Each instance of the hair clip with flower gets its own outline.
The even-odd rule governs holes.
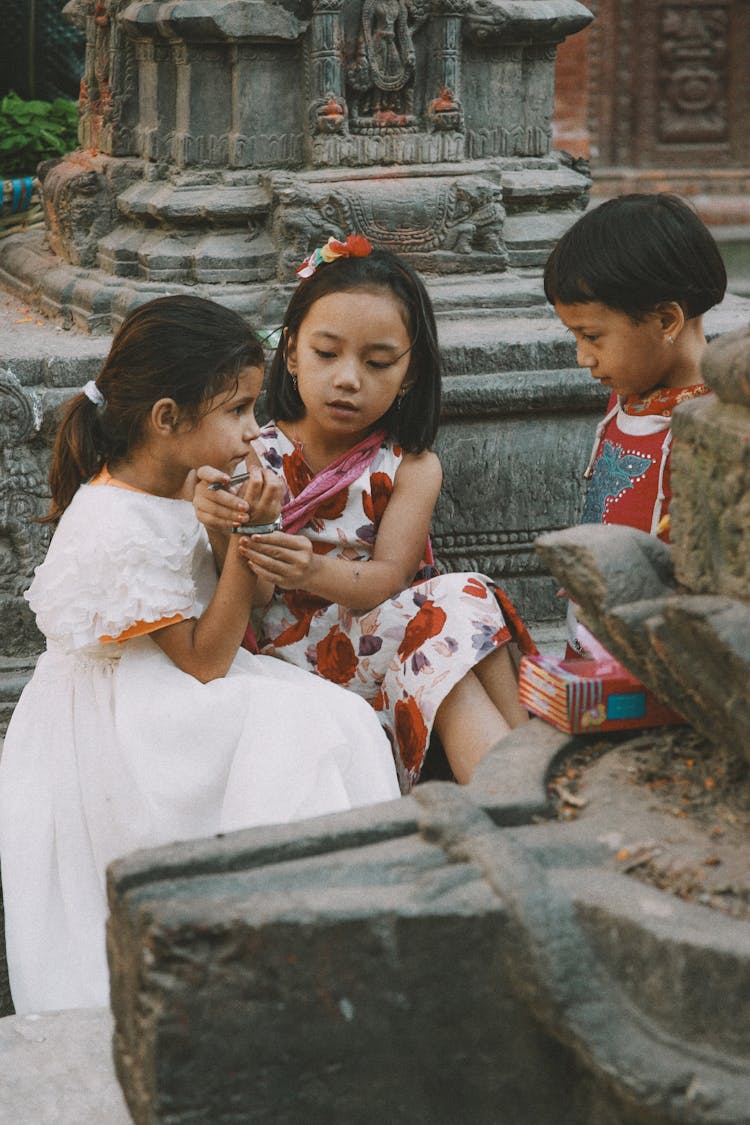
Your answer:
[[[366,257],[372,252],[372,245],[366,237],[356,234],[349,234],[343,243],[331,236],[325,245],[317,248],[308,256],[297,270],[297,276],[303,279],[310,277],[321,264],[328,263],[343,257]]]

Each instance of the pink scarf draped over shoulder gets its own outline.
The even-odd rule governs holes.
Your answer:
[[[386,435],[384,430],[377,430],[363,439],[314,476],[296,497],[292,497],[282,508],[281,512],[283,529],[286,533],[295,534],[305,526],[319,505],[347,487],[361,475],[372,462]],[[251,652],[258,653],[259,647],[252,626],[248,624],[242,646]]]
[[[377,430],[363,439],[353,447],[337,458],[313,477],[297,496],[289,500],[282,508],[282,520],[284,532],[295,534],[304,527],[319,505],[347,487],[361,475],[372,462],[385,437],[384,430]]]

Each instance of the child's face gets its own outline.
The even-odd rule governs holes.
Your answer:
[[[184,456],[188,468],[197,468],[208,465],[230,473],[245,458],[251,447],[251,442],[260,432],[255,418],[254,409],[262,387],[264,374],[260,367],[246,367],[240,370],[236,390],[229,394],[225,392],[216,396],[208,402],[197,423],[182,430]]]
[[[345,438],[353,443],[368,432],[390,407],[404,383],[410,364],[410,340],[404,307],[390,292],[382,290],[357,290],[328,294],[314,303],[300,326],[297,336],[290,338],[287,350],[288,371],[297,376],[299,393],[306,410],[305,419],[332,437]]]
[[[589,368],[593,377],[604,386],[621,396],[642,395],[660,386],[670,386],[674,373],[675,348],[669,343],[659,313],[648,313],[642,321],[636,322],[628,315],[596,301],[577,304],[555,303],[555,310],[560,320],[572,332],[576,341],[578,366]]]

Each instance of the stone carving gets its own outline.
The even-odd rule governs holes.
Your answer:
[[[35,566],[43,556],[49,539],[47,527],[34,522],[46,508],[43,498],[47,486],[38,460],[28,449],[29,443],[40,430],[42,417],[41,406],[35,393],[22,385],[11,371],[0,368],[0,592],[19,596],[27,586]]]
[[[343,237],[347,231],[357,230],[377,245],[408,255],[442,254],[474,261],[481,255],[491,256],[494,268],[500,271],[507,266],[508,256],[503,240],[504,210],[501,185],[479,176],[433,178],[429,180],[357,180],[321,188],[301,178],[277,181],[277,203],[275,207],[279,244],[283,247],[280,257],[280,276],[289,276],[312,246],[330,236]]]
[[[125,156],[132,151],[133,126],[137,97],[137,77],[134,49],[121,30],[117,16],[128,0],[69,0],[63,13],[88,32],[85,70],[81,81],[79,103],[79,134],[83,145],[94,152],[102,151]]]
[[[432,129],[443,130],[463,130],[463,115],[460,103],[455,97],[453,92],[448,86],[442,86],[438,97],[434,99],[429,103],[427,115],[428,127]]]
[[[550,215],[568,219],[571,192],[582,200],[589,182],[581,175],[561,193],[552,181],[561,159],[550,155],[550,124],[556,43],[588,22],[591,13],[575,0],[492,0],[315,0],[299,11],[279,0],[69,0],[65,13],[87,32],[87,55],[80,100],[80,151],[45,170],[44,196],[51,250],[70,267],[98,272],[83,285],[63,286],[58,271],[39,271],[36,260],[28,263],[35,293],[41,276],[47,308],[101,331],[109,311],[135,301],[140,284],[247,284],[240,301],[250,314],[268,301],[262,283],[289,280],[298,262],[327,236],[356,230],[378,243],[406,253],[424,274],[503,272],[514,260],[506,235],[506,208],[513,209],[501,187],[508,172],[518,204],[513,226],[517,265],[539,264],[559,230]],[[247,257],[247,225],[217,196],[209,214],[183,192],[181,213],[131,208],[125,194],[135,180],[181,192],[215,173],[226,176],[245,169],[267,170],[271,185],[288,170],[297,181],[294,201],[271,188],[266,205],[255,209],[250,230],[255,242],[274,245]],[[546,219],[535,224],[529,199],[518,196],[518,178],[527,178]],[[214,237],[204,238],[207,217]]]
[[[659,134],[663,141],[716,141],[726,139],[728,131],[728,70],[727,61],[729,18],[726,3],[707,6],[666,4],[661,12],[660,69],[663,98],[660,103]]]
[[[352,93],[352,131],[359,132],[394,128],[403,129],[416,128],[418,123],[414,113],[414,84],[416,60],[413,34],[426,18],[428,12],[413,0],[364,0],[361,11],[359,35],[355,60],[348,68],[347,81]]]
[[[48,224],[50,244],[55,252],[73,264],[88,267],[96,265],[98,242],[113,228],[116,212],[115,201],[110,183],[105,173],[106,161],[102,158],[82,152],[60,161],[54,161],[41,165],[39,172]]]
[[[313,131],[327,135],[344,132],[346,127],[348,115],[348,106],[344,100],[329,92],[325,98],[311,103],[310,110]]]
[[[512,733],[480,767],[469,788],[437,783],[421,785],[407,798],[362,812],[137,853],[110,867],[109,953],[112,978],[115,1065],[132,1117],[140,1125],[252,1119],[283,1122],[332,1121],[363,1125],[386,1120],[443,1125],[496,1125],[503,1121],[553,1125],[710,1125],[746,1125],[750,1049],[742,1007],[750,972],[745,924],[669,897],[611,870],[610,839],[631,830],[611,796],[600,817],[563,825],[550,820],[544,787],[550,765],[573,750],[567,737],[537,721]]]

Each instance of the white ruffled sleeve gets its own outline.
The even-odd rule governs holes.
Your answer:
[[[209,552],[207,539],[189,503],[105,485],[82,486],[56,529],[45,561],[36,569],[34,580],[25,596],[36,616],[38,626],[48,639],[72,651],[100,645],[100,637],[115,638],[139,623],[151,623],[179,615],[186,618],[200,615],[204,606],[199,603],[195,579],[195,551]]]

